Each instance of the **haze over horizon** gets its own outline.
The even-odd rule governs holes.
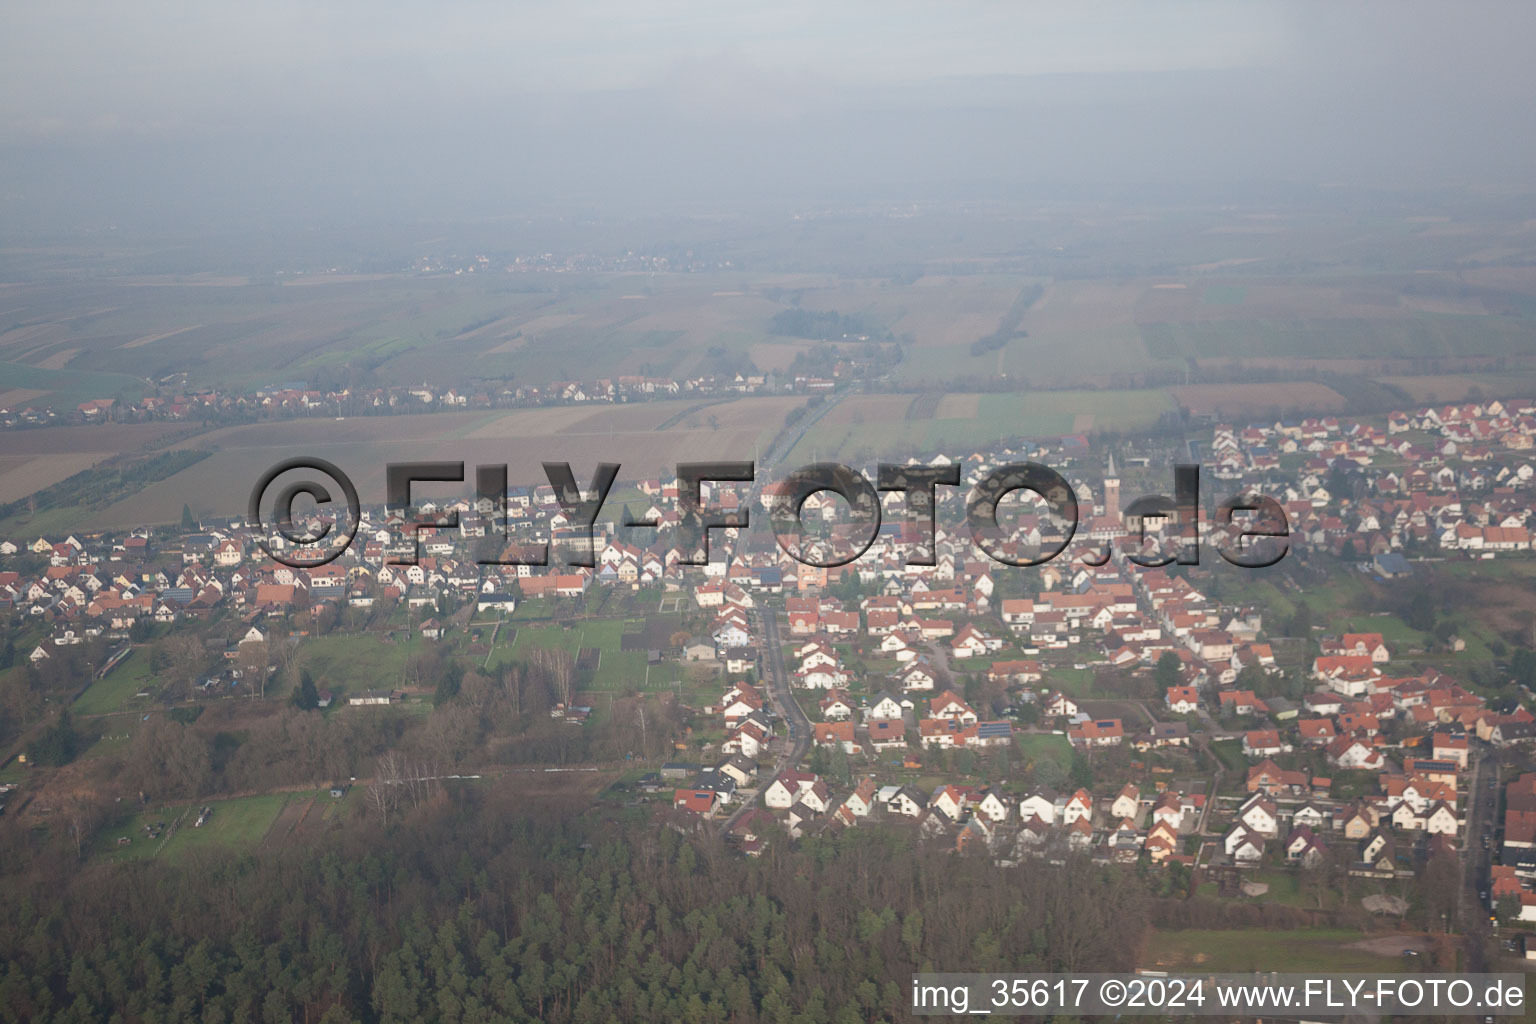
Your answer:
[[[590,4],[578,12],[548,4],[344,5],[316,13],[301,6],[97,9],[78,3],[12,9],[0,48],[0,214],[10,235],[119,226],[170,230],[495,217],[547,202],[573,202],[627,215],[677,203],[1026,196],[1045,186],[1149,185],[1200,188],[1331,183],[1367,187],[1524,187],[1536,169],[1536,149],[1525,104],[1536,78],[1523,50],[1536,14],[1516,5],[1415,5],[1029,4],[758,6],[728,14],[690,3]]]

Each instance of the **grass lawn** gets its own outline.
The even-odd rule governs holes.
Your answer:
[[[510,620],[516,622],[528,620],[549,619],[555,612],[555,602],[547,598],[519,599]]]
[[[623,635],[630,626],[629,619],[600,619],[575,622],[570,628],[554,625],[519,625],[514,642],[510,645],[498,644],[491,658],[493,666],[525,660],[531,650],[540,648],[565,650],[575,660],[582,648],[598,648],[601,652],[600,664],[591,678],[577,680],[581,689],[614,691],[668,688],[682,676],[677,663],[663,663],[655,666],[647,673],[645,651],[621,651]]]
[[[1252,880],[1270,885],[1269,890],[1259,901],[1317,909],[1317,902],[1311,895],[1303,890],[1301,875],[1290,869],[1279,867],[1274,867],[1261,870],[1250,875]],[[1325,895],[1325,906],[1331,905],[1334,901],[1331,893]]]
[[[1240,773],[1246,777],[1246,772],[1250,762],[1242,752],[1239,740],[1220,740],[1209,743],[1209,750],[1218,757],[1229,772]]]
[[[1044,734],[1016,734],[1015,739],[1021,753],[1027,759],[1034,762],[1045,760],[1054,761],[1064,768],[1070,765],[1072,760],[1072,751],[1070,743],[1064,735]]]
[[[302,664],[312,675],[319,690],[342,689],[351,692],[373,688],[393,688],[401,685],[409,659],[422,648],[424,641],[417,637],[386,642],[376,633],[335,635],[307,638],[301,645]]]
[[[308,799],[308,794],[284,794],[280,793],[214,801],[200,801],[154,808],[134,815],[123,824],[104,830],[99,840],[100,847],[108,856],[119,859],[138,859],[156,856],[173,857],[192,850],[221,846],[252,850],[256,849],[289,799]],[[176,832],[160,850],[162,840],[150,838],[143,833],[143,825],[162,820],[168,827],[185,812],[185,816]],[[193,826],[203,806],[213,807],[213,813],[200,829]],[[130,836],[133,841],[130,846],[119,848],[116,844],[119,836]]]
[[[1081,669],[1052,667],[1045,671],[1042,686],[1058,689],[1067,695],[1078,698],[1088,697],[1093,693],[1094,673],[1091,669]]]
[[[1428,642],[1428,635],[1409,626],[1394,614],[1384,613],[1360,614],[1348,616],[1338,621],[1338,629],[1342,632],[1374,632],[1382,634],[1383,639],[1394,656],[1406,656],[1409,649],[1423,649]]]
[[[1312,929],[1285,931],[1254,929],[1250,930],[1205,930],[1157,931],[1150,934],[1141,966],[1151,968],[1199,969],[1220,972],[1272,971],[1277,972],[1392,972],[1402,970],[1402,960],[1396,956],[1386,956],[1350,947],[1369,937],[1361,932],[1333,929]]]
[[[92,683],[73,704],[72,709],[76,715],[94,715],[118,711],[138,693],[151,687],[153,677],[148,661],[148,656],[141,650],[135,650],[104,677]]]

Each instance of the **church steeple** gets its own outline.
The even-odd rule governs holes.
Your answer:
[[[1121,518],[1120,501],[1120,482],[1116,471],[1113,454],[1109,454],[1107,471],[1104,483],[1104,513],[1106,518],[1117,521]]]

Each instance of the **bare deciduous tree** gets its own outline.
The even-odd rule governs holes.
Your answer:
[[[575,678],[574,663],[569,653],[563,650],[551,648],[539,648],[534,651],[529,663],[535,672],[539,674],[559,703],[570,706]]]

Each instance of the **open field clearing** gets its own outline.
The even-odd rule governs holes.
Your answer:
[[[852,427],[871,423],[884,424],[895,424],[905,418],[914,401],[913,396],[905,394],[885,395],[854,395],[846,397],[817,423],[817,427]]]
[[[946,394],[940,400],[933,418],[945,420],[962,419],[974,419],[979,415],[982,396],[971,394]]]
[[[398,635],[389,641],[376,634],[337,634],[307,638],[301,649],[302,663],[323,688],[355,693],[361,690],[398,688],[407,684],[406,669],[411,658],[422,651],[426,643],[418,636],[406,637]],[[344,709],[367,712],[369,708]]]
[[[16,501],[61,481],[109,457],[112,453],[84,453],[80,454],[41,456],[0,456],[0,503]]]
[[[1070,766],[1072,759],[1072,751],[1071,744],[1065,736],[1047,733],[1020,733],[1015,736],[1020,755],[1028,762],[1037,763],[1045,761],[1053,761],[1064,769]]]
[[[415,416],[281,421],[220,429],[192,440],[185,447],[214,448],[210,457],[95,514],[86,525],[102,528],[177,521],[184,503],[197,515],[230,514],[243,510],[251,486],[269,466],[289,456],[312,455],[332,461],[352,477],[364,503],[381,504],[385,497],[385,466],[392,461],[446,460],[466,462],[466,483],[418,485],[412,494],[459,495],[472,491],[475,464],[508,464],[510,483],[528,485],[544,482],[543,461],[570,461],[577,478],[586,482],[598,462],[619,462],[621,479],[636,480],[674,471],[678,462],[713,460],[752,460],[782,427],[786,413],[804,402],[803,397],[749,398],[705,406],[664,430],[653,427],[700,403],[667,403],[519,411],[503,414],[426,414]]]
[[[132,704],[137,693],[152,689],[154,681],[147,654],[142,651],[134,651],[104,677],[93,682],[72,705],[72,711],[78,715],[96,715],[117,712]]]
[[[1140,961],[1141,967],[1179,971],[1198,970],[1218,973],[1260,971],[1287,972],[1390,972],[1402,970],[1401,949],[1417,946],[1416,935],[1389,936],[1392,954],[1382,952],[1381,937],[1340,929],[1254,930],[1220,930],[1156,931],[1151,933]]]
[[[44,358],[37,361],[35,365],[42,369],[49,370],[60,370],[67,366],[71,359],[80,352],[80,348],[62,348],[51,352]]]
[[[124,343],[121,347],[125,349],[134,349],[190,331],[203,327],[203,324],[193,324],[185,327],[144,335]]]
[[[1407,359],[1445,357],[1519,355],[1528,351],[1530,323],[1513,317],[1430,314],[1386,317],[1321,317],[1312,309],[1298,309],[1288,318],[1246,318],[1236,323],[1208,322],[1146,322],[1140,326],[1148,351],[1157,359],[1228,357],[1372,358],[1377,357]]]
[[[46,396],[48,392],[36,389],[18,388],[12,388],[0,392],[0,409],[15,410],[23,409],[39,398]]]
[[[792,463],[836,458],[851,464],[895,459],[923,452],[945,451],[954,456],[966,454],[964,450],[1012,438],[1051,438],[1092,430],[1143,430],[1176,407],[1167,393],[1157,390],[1133,391],[1040,391],[1018,394],[946,395],[939,399],[934,417],[926,419],[890,415],[901,396],[850,396],[805,434],[788,457]]]
[[[26,404],[46,404],[61,410],[71,411],[82,402],[125,395],[135,400],[146,391],[145,380],[128,374],[35,366],[20,362],[0,360],[0,382],[7,391],[24,390],[35,394]]]
[[[1311,382],[1270,382],[1246,384],[1205,384],[1173,387],[1168,390],[1180,405],[1197,414],[1206,413],[1227,416],[1269,416],[1271,411],[1283,415],[1292,410],[1341,411],[1347,406],[1344,397],[1323,384]]]
[[[635,628],[638,624],[621,618],[577,621],[569,626],[537,624],[519,626],[513,643],[506,646],[498,645],[492,656],[491,667],[527,661],[534,649],[555,649],[567,652],[577,667],[576,687],[585,691],[621,691],[644,688],[647,679],[645,651],[622,651],[622,637],[627,630]],[[668,685],[679,676],[680,668],[675,663],[655,667],[650,680],[652,688]]]
[[[1481,316],[1495,311],[1476,296],[1460,297],[1449,293],[1409,292],[1404,287],[1410,283],[1395,275],[1374,279],[1367,278],[1345,284],[1325,280],[1219,279],[1192,282],[1186,289],[1153,288],[1140,297],[1135,310],[1137,322],[1218,323],[1251,320],[1285,320],[1301,316],[1314,319],[1401,319],[1416,313]]]
[[[117,454],[137,451],[158,443],[164,438],[181,433],[196,430],[195,426],[184,423],[157,422],[134,424],[100,424],[51,427],[40,429],[20,429],[0,434],[6,455],[61,455],[77,453]]]
[[[116,860],[142,859],[151,857],[174,858],[198,850],[222,848],[249,853],[259,847],[290,800],[310,799],[308,794],[275,793],[231,799],[164,806],[135,814],[119,825],[104,830],[98,842],[100,849],[110,858]],[[162,822],[167,828],[158,838],[150,838],[143,826]],[[213,811],[201,827],[193,827],[203,807],[211,807]],[[125,836],[131,839],[130,845],[118,846],[118,839]],[[167,839],[166,833],[179,818],[181,823]]]
[[[1500,375],[1492,374],[1458,374],[1415,376],[1384,376],[1376,378],[1382,383],[1404,392],[1416,401],[1428,403],[1444,403],[1464,400],[1470,394],[1479,392],[1486,397],[1524,397],[1536,393],[1536,373],[1516,371]]]

